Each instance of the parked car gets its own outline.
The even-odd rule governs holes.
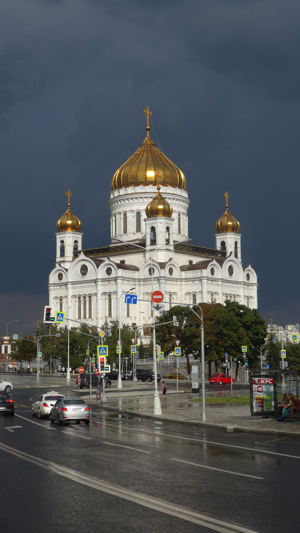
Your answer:
[[[166,374],[163,376],[165,379],[177,379],[177,374],[176,372],[172,372],[174,373]],[[186,379],[185,375],[184,375],[180,373],[178,373],[178,379]]]
[[[38,416],[40,419],[46,416],[49,417],[51,409],[55,404],[58,399],[64,398],[64,395],[54,391],[51,391],[41,395],[33,402],[32,407],[32,416]]]
[[[132,380],[133,378],[133,371],[124,371],[122,376],[122,380]]]
[[[50,420],[53,424],[56,420],[60,426],[64,422],[68,422],[75,421],[79,424],[82,419],[88,426],[90,422],[90,407],[86,404],[84,400],[80,398],[63,398],[58,400],[52,408],[50,412]]]
[[[0,391],[5,391],[9,393],[12,389],[13,391],[13,386],[11,382],[6,381],[2,381],[0,378]]]
[[[113,370],[105,375],[111,380],[117,380],[118,378],[118,371]]]
[[[81,389],[85,388],[83,387],[90,388],[90,374],[81,374],[80,377],[80,389]],[[100,376],[100,380],[102,380],[104,375],[105,379],[105,388],[109,388],[111,385],[111,381],[107,376],[107,374],[104,374]],[[96,374],[92,374],[92,387],[97,387],[98,381],[98,377]]]
[[[229,376],[225,375],[227,374],[222,374],[220,373],[218,374],[213,374],[209,380],[211,384],[216,383],[220,385],[225,384],[229,384],[231,383],[231,379],[234,384],[235,380]]]
[[[5,391],[1,391],[0,394],[0,413],[2,413],[6,415],[7,416],[14,416],[14,402],[12,398],[10,397],[9,393]]]
[[[139,380],[150,382],[154,381],[154,371],[150,370],[142,369],[136,369],[136,378]],[[158,382],[160,381],[161,377],[159,373],[158,372],[157,377]]]

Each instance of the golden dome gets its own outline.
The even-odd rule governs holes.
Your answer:
[[[70,198],[72,194],[69,189],[66,193],[68,197],[68,208],[67,210],[57,222],[56,225],[58,232],[67,232],[71,231],[75,232],[79,232],[81,228],[82,224],[81,222],[71,210],[70,207]]]
[[[152,114],[147,107],[144,111],[147,116],[146,137],[138,149],[115,173],[111,182],[111,189],[114,190],[133,186],[137,187],[142,185],[146,186],[159,184],[163,186],[177,187],[186,190],[186,181],[183,172],[167,158],[152,140],[149,134],[150,129],[149,124],[149,115]]]
[[[170,218],[172,216],[173,210],[173,209],[164,197],[161,195],[160,190],[160,185],[157,186],[158,191],[156,195],[147,206],[145,210],[146,216],[149,218],[162,217],[166,217]]]
[[[240,228],[240,223],[229,213],[228,208],[228,200],[229,196],[227,192],[224,195],[226,199],[226,206],[225,204],[226,209],[224,214],[222,216],[217,222],[215,226],[217,233],[238,233]]]

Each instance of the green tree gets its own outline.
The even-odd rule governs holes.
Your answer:
[[[267,364],[269,365],[271,370],[276,370],[280,368],[280,363],[281,359],[280,354],[281,348],[281,344],[277,339],[274,343],[273,338],[273,334],[269,334],[266,341],[267,345],[265,350],[266,360]]]
[[[295,343],[289,342],[285,344],[284,348],[286,351],[286,357],[285,361],[289,362],[288,363],[288,368],[291,370],[300,370],[300,343]]]
[[[142,339],[141,338],[139,345],[138,343],[137,348],[139,359],[142,359],[147,358],[147,353],[148,353],[146,348],[143,343]]]
[[[130,326],[124,325],[121,329],[122,354],[121,359],[122,363],[124,363],[124,357],[129,357],[128,365],[128,369],[132,368],[131,355],[131,348],[132,344],[131,342],[131,338],[135,338],[135,332]],[[108,364],[112,365],[113,363],[117,363],[118,355],[116,352],[116,348],[118,344],[119,334],[118,321],[113,321],[111,328],[111,336],[105,338],[105,341],[108,346]]]
[[[13,358],[20,362],[25,361],[30,363],[32,361],[37,358],[37,346],[34,338],[31,334],[30,336],[25,336],[24,339],[21,339],[12,344],[12,354]]]

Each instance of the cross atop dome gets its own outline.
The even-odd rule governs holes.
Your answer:
[[[145,115],[146,113],[147,124],[146,128],[145,128],[147,132],[147,137],[149,137],[150,126],[149,125],[149,119],[152,114],[151,110],[150,112],[148,105],[146,108],[146,110],[144,110]]]
[[[69,188],[68,191],[65,193],[68,197],[68,208],[69,208],[71,204],[70,203],[70,198],[73,194],[69,191],[71,190]]]

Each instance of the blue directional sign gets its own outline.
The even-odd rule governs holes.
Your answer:
[[[130,304],[137,304],[137,295],[125,294],[125,303]]]
[[[273,337],[273,342],[276,342],[276,337]]]
[[[63,324],[65,320],[65,313],[63,312],[56,312],[55,315],[55,321],[56,323],[60,323]]]
[[[100,346],[102,345],[98,345],[97,348],[97,355],[100,356],[104,356],[104,357],[108,356],[108,346],[106,345]]]

